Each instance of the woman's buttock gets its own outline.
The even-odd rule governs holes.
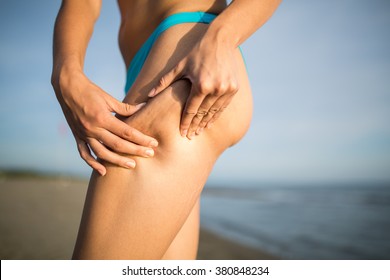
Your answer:
[[[130,90],[124,100],[126,103],[135,104],[145,102],[149,103],[141,110],[139,115],[129,119],[140,118],[146,118],[151,113],[161,119],[161,121],[155,120],[156,124],[150,124],[139,129],[145,133],[149,132],[153,136],[159,136],[154,134],[164,131],[168,131],[178,137],[181,137],[179,129],[180,118],[185,102],[190,90],[190,84],[188,80],[180,80],[174,84],[168,89],[150,100],[147,95],[154,86],[157,85],[162,75],[166,73],[174,67],[192,48],[207,29],[207,24],[199,23],[185,23],[173,26],[161,34],[154,44],[144,64],[142,69]],[[212,144],[212,148],[219,154],[228,147],[234,144],[241,139],[249,127],[252,114],[252,102],[251,91],[244,62],[240,52],[237,48],[236,55],[238,70],[238,80],[240,88],[229,105],[220,116],[220,118],[213,124],[212,128],[204,130],[197,138],[204,138],[206,142]],[[154,112],[149,112],[151,108]],[[144,113],[149,110],[148,114]],[[146,129],[151,131],[143,131]]]

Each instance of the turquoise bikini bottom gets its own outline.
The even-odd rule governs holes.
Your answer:
[[[184,12],[171,15],[164,19],[157,27],[146,41],[141,47],[136,54],[132,60],[129,66],[127,73],[127,77],[125,89],[126,94],[133,84],[141,70],[150,51],[154,43],[162,32],[175,25],[183,23],[210,23],[217,15],[212,14],[203,12]]]

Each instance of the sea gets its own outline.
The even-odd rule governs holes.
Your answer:
[[[206,185],[201,197],[201,223],[202,227],[234,241],[265,251],[283,259],[299,259],[303,260],[318,259],[340,260],[345,259],[390,259],[390,184],[382,183],[310,184],[299,185],[278,184],[252,184],[242,186],[222,186]]]

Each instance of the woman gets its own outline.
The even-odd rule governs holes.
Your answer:
[[[249,127],[252,112],[252,98],[244,62],[238,46],[268,20],[279,4],[280,0],[235,0],[227,8],[224,0],[204,0],[192,1],[170,0],[118,0],[122,19],[119,34],[119,44],[128,72],[125,98],[121,104],[87,79],[82,70],[87,45],[100,10],[101,1],[64,0],[57,18],[54,37],[54,60],[52,83],[59,101],[76,140],[81,157],[95,170],[91,177],[73,258],[84,259],[194,259],[197,253],[199,225],[199,196],[215,162],[224,150],[238,142],[242,138]],[[97,155],[98,159],[92,157],[91,150]]]

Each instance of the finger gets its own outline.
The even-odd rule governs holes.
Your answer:
[[[133,143],[123,139],[113,134],[108,131],[102,131],[100,135],[99,134],[99,138],[103,143],[104,145],[108,147],[115,152],[120,153],[138,156],[145,157],[150,157],[154,156],[154,150],[151,148],[147,148]]]
[[[217,96],[210,94],[205,97],[203,101],[199,107],[197,112],[194,116],[190,125],[188,132],[189,137],[192,138],[197,131],[198,133],[198,129],[199,125],[204,118],[208,115],[210,107],[215,103],[218,98]]]
[[[175,67],[166,74],[161,77],[157,86],[152,89],[148,95],[149,97],[153,97],[155,96],[167,88],[174,82],[182,77],[183,71],[185,66],[185,62],[184,61],[180,61]]]
[[[101,143],[95,139],[91,138],[89,140],[89,144],[95,155],[99,158],[116,165],[121,166],[128,169],[131,168],[135,168],[136,164],[134,160],[119,155],[115,153],[110,151]]]
[[[82,140],[78,138],[76,138],[77,147],[80,155],[83,160],[92,168],[97,171],[103,176],[106,174],[106,170],[104,166],[97,161],[91,154],[90,150],[87,144]]]
[[[198,110],[205,96],[199,94],[195,94],[194,85],[193,87],[192,85],[190,94],[188,98],[182,114],[181,122],[180,127],[180,132],[183,137],[188,136],[189,136],[188,131],[189,128],[193,119],[198,112]]]
[[[206,126],[207,124],[213,117],[221,108],[225,102],[228,97],[229,99],[229,96],[225,95],[218,98],[217,99],[210,107],[207,115],[205,115],[199,124],[196,131],[197,134],[201,133]]]
[[[145,147],[157,147],[159,142],[155,139],[142,133],[136,129],[130,126],[124,122],[112,116],[112,117],[108,118],[105,124],[104,128],[121,138],[125,139],[132,142]]]
[[[211,128],[211,127],[216,120],[217,120],[227,107],[230,103],[234,96],[235,95],[231,95],[225,102],[221,107],[213,116],[209,121],[206,126],[207,128]]]
[[[108,100],[108,104],[111,110],[111,112],[114,112],[122,116],[130,116],[137,112],[139,110],[144,106],[146,105],[146,102],[135,105],[131,105],[127,103],[121,102],[110,96]]]

